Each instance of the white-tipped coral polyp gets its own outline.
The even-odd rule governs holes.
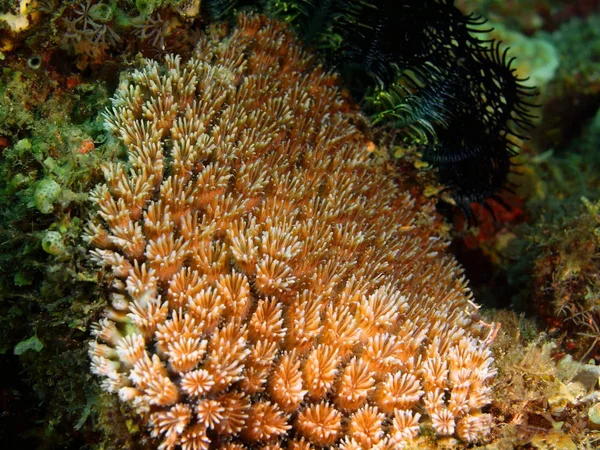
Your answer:
[[[150,62],[123,81],[105,115],[108,126],[128,150],[126,164],[106,164],[106,183],[93,192],[99,214],[87,228],[94,259],[112,272],[113,304],[93,330],[94,340],[89,347],[93,372],[102,379],[102,387],[127,403],[163,449],[249,448],[258,445],[278,447],[401,448],[420,439],[421,433],[459,438],[469,442],[481,439],[491,430],[492,418],[480,410],[490,401],[490,384],[495,372],[485,326],[473,319],[475,309],[456,262],[444,253],[446,243],[420,222],[428,220],[395,182],[392,169],[365,148],[370,141],[354,124],[364,122],[342,97],[333,77],[314,62],[282,24],[254,15],[240,15],[237,27],[229,35],[215,27],[201,37],[195,54],[187,61],[168,55],[163,63]]]

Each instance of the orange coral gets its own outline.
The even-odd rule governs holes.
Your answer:
[[[410,196],[400,190],[389,167],[368,149],[373,145],[355,124],[365,121],[341,98],[334,75],[324,72],[298,44],[284,26],[261,17],[242,15],[237,28],[228,36],[215,29],[201,39],[194,57],[184,63],[179,57],[167,56],[163,65],[153,61],[123,79],[105,121],[127,148],[128,162],[105,165],[106,183],[93,192],[99,216],[87,227],[94,260],[113,271],[112,305],[93,330],[95,340],[90,346],[93,372],[102,378],[102,387],[132,407],[165,449],[241,448],[259,442],[267,448],[305,448],[338,445],[342,448],[401,448],[419,436],[422,425],[441,435],[454,435],[468,441],[480,439],[490,430],[491,418],[480,411],[490,400],[489,386],[494,373],[488,338],[489,328],[476,320],[476,310],[456,262],[445,253],[446,241],[432,234],[430,211],[419,212]]]

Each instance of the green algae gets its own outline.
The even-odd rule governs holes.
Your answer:
[[[18,343],[14,348],[14,354],[19,356],[23,354],[28,351],[34,351],[39,353],[44,347],[43,342],[35,335],[27,339]]]
[[[6,145],[0,149],[0,365],[13,368],[15,378],[7,400],[12,408],[3,419],[15,437],[0,436],[9,445],[16,436],[30,448],[57,448],[75,444],[84,449],[84,434],[99,433],[90,420],[90,399],[98,394],[97,386],[90,385],[85,342],[89,323],[104,304],[97,287],[97,275],[88,262],[87,248],[82,239],[84,228],[82,218],[87,215],[89,190],[101,177],[100,163],[116,150],[108,144],[98,114],[108,103],[105,82],[81,83],[71,90],[62,89],[56,74],[45,70],[31,71],[24,60],[10,60],[0,74],[0,89],[4,99],[0,106],[0,134]],[[81,152],[82,142],[98,140],[91,151]],[[74,425],[80,430],[74,434]]]

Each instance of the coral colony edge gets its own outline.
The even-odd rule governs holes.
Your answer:
[[[481,321],[459,266],[446,250],[447,242],[433,232],[431,210],[422,210],[400,186],[390,165],[366,149],[372,144],[359,128],[365,119],[341,95],[336,76],[324,70],[281,23],[256,15],[242,14],[232,31],[216,26],[202,35],[190,60],[168,55],[161,61],[147,60],[143,67],[124,76],[105,116],[107,126],[126,148],[126,159],[104,165],[105,183],[97,186],[92,195],[98,213],[88,224],[87,234],[94,260],[109,272],[111,305],[94,328],[89,350],[92,372],[100,377],[102,388],[127,405],[160,449],[257,448],[400,449],[448,435],[466,443],[485,440],[495,419],[484,410],[491,401],[491,388],[496,372],[490,348],[497,327]]]

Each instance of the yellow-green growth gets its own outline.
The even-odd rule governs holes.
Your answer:
[[[50,214],[54,209],[54,204],[60,196],[62,190],[60,185],[52,179],[46,178],[41,180],[36,189],[34,195],[34,204],[39,211],[44,214]]]
[[[66,248],[62,236],[59,232],[53,231],[47,231],[41,243],[43,250],[50,254],[55,256],[59,256],[65,254]]]

